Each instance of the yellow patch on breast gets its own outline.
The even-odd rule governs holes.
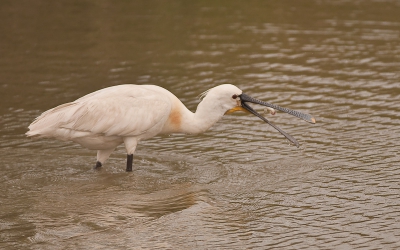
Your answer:
[[[169,123],[176,128],[179,128],[181,126],[182,120],[182,115],[179,108],[174,107],[171,111],[171,112],[169,116]]]

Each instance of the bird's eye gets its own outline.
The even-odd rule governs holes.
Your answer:
[[[239,96],[235,94],[231,97],[234,99],[235,99]]]

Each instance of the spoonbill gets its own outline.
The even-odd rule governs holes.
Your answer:
[[[230,84],[220,85],[210,89],[202,94],[202,98],[195,113],[189,111],[181,101],[173,94],[164,88],[153,85],[136,85],[128,84],[105,88],[86,95],[72,102],[60,105],[45,112],[35,119],[29,126],[29,130],[25,135],[35,138],[53,138],[65,141],[73,141],[89,149],[97,150],[97,160],[95,168],[100,168],[118,145],[124,143],[127,154],[127,162],[126,171],[132,171],[133,154],[139,142],[160,134],[184,133],[189,134],[196,134],[204,132],[208,129],[225,115],[237,111],[246,111],[256,116],[277,130],[299,148],[299,143],[291,136],[266,119],[252,108],[249,103],[264,105],[272,114],[277,110],[282,111],[302,119],[310,123],[315,123],[315,119],[310,115],[261,101],[244,94],[238,87]]]

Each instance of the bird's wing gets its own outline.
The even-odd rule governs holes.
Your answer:
[[[75,103],[75,112],[66,120],[59,125],[62,128],[78,131],[96,134],[102,134],[108,136],[136,136],[144,133],[157,125],[161,122],[165,122],[169,115],[171,107],[166,100],[146,97],[123,96],[118,98],[112,97],[97,99],[92,98],[84,101]]]
[[[168,118],[171,110],[171,94],[160,87],[148,85],[120,85],[100,90],[89,94],[72,102],[60,105],[43,113],[29,126],[29,130],[26,134],[31,137],[55,137],[61,139],[69,140],[73,137],[78,137],[96,134],[100,134],[108,136],[136,136],[144,133],[154,128],[160,128]],[[156,135],[157,130],[153,130]]]

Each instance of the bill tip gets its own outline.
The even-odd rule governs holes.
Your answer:
[[[311,120],[311,121],[314,125],[316,122],[315,118],[312,117]]]

